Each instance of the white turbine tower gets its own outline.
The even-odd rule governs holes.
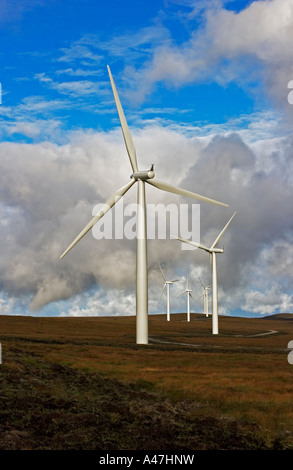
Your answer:
[[[212,286],[205,286],[202,281],[200,277],[198,276],[199,279],[203,288],[203,292],[200,298],[203,297],[204,308],[204,312],[206,316],[207,318],[209,314],[209,301],[208,292]]]
[[[220,240],[222,236],[228,227],[234,217],[236,213],[235,211],[234,213],[228,222],[212,244],[210,248],[198,243],[189,241],[178,237],[177,239],[181,241],[197,247],[206,251],[210,254],[212,274],[212,334],[218,334],[219,330],[218,329],[218,294],[217,277],[216,254],[224,252],[224,248],[216,248],[216,247]]]
[[[147,247],[146,214],[145,182],[159,189],[176,194],[201,200],[221,205],[227,207],[228,205],[177,187],[153,178],[155,175],[153,164],[148,171],[140,171],[138,167],[135,148],[132,139],[109,66],[108,71],[121,126],[126,147],[130,162],[133,172],[129,181],[114,193],[107,201],[102,208],[91,220],[59,258],[63,258],[78,242],[106,213],[109,209],[113,207],[136,182],[138,184],[137,199],[137,250],[136,273],[136,344],[148,344],[148,287],[147,264]]]
[[[174,284],[172,283],[179,281],[176,279],[177,280],[167,281],[167,280],[163,271],[163,270],[160,265],[159,265],[164,281],[165,281],[163,289],[161,294],[160,301],[161,301],[165,289],[166,287],[167,297],[167,321],[170,321],[170,285]]]
[[[186,289],[181,293],[176,296],[178,297],[186,293],[187,299],[187,321],[190,322],[190,297],[193,298],[191,293],[192,291],[193,290],[189,289],[189,285],[188,276],[187,278],[186,285]]]

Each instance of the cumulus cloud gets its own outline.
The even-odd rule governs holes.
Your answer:
[[[287,106],[288,88],[288,82],[292,79],[293,73],[292,59],[293,21],[293,0],[258,0],[250,4],[244,9],[239,12],[225,9],[219,1],[216,7],[214,3],[205,2],[201,19],[201,27],[196,21],[194,30],[183,44],[176,44],[169,39],[161,42],[153,49],[151,57],[140,67],[126,67],[125,76],[134,83],[140,84],[134,99],[141,100],[152,91],[156,83],[163,81],[165,84],[176,87],[196,81],[215,81],[222,85],[235,81],[257,98],[257,93],[262,92],[261,99],[268,96],[283,107]],[[256,81],[262,81],[263,88],[256,87]],[[195,20],[195,12],[191,17],[190,24]],[[198,13],[198,5],[194,11]]]
[[[98,203],[103,202],[118,188],[129,181],[130,167],[120,129],[109,133],[72,133],[69,143],[62,145],[48,143],[32,144],[1,143],[0,147],[2,171],[0,176],[1,218],[0,228],[2,243],[0,277],[1,290],[11,299],[27,297],[31,310],[37,311],[50,303],[68,299],[76,299],[70,310],[73,315],[99,313],[110,314],[134,312],[136,240],[96,240],[90,232],[62,261],[59,256],[91,218],[93,207]],[[291,306],[289,285],[292,280],[289,261],[292,237],[292,206],[289,202],[292,189],[291,155],[293,144],[291,137],[268,140],[245,139],[237,133],[215,135],[206,140],[156,125],[133,131],[133,135],[141,168],[147,168],[154,162],[158,178],[230,204],[228,209],[201,202],[201,242],[211,244],[236,209],[238,213],[223,238],[225,253],[218,256],[220,304],[224,312],[242,307],[258,313],[269,312],[278,307],[263,292],[282,292],[281,306]],[[199,275],[210,284],[209,260],[206,253],[199,250],[183,252],[179,241],[168,240],[150,240],[148,245],[150,292],[150,305],[153,312],[162,309],[158,302],[162,287],[162,278],[158,266],[158,260],[170,275],[181,280],[172,292],[183,287],[187,273],[194,290],[200,295]],[[147,186],[147,203],[187,203],[186,199]],[[124,204],[136,202],[136,190],[132,187],[125,197]],[[181,298],[173,302],[174,308],[185,309],[185,300]],[[84,294],[94,290],[95,294],[84,303]]]
[[[224,237],[222,243],[225,247],[225,253],[218,256],[219,275],[220,283],[227,295],[231,295],[236,302],[238,289],[242,292],[241,302],[245,304],[244,309],[251,305],[244,297],[252,285],[258,291],[270,290],[277,283],[279,291],[290,291],[288,282],[292,282],[292,274],[288,268],[292,259],[290,247],[292,240],[292,210],[288,202],[292,188],[291,168],[292,164],[290,156],[292,141],[292,137],[280,138],[273,146],[269,139],[253,146],[247,144],[236,134],[214,137],[202,152],[200,160],[190,171],[184,184],[194,183],[202,193],[207,187],[216,188],[216,197],[231,204],[231,210],[238,210],[236,215]],[[225,218],[223,212],[214,208],[201,214],[201,239],[204,244],[212,243],[228,219],[228,213]],[[197,252],[194,256],[200,266],[204,266],[204,254]],[[265,296],[262,300],[266,306]],[[255,301],[255,312],[258,305]]]
[[[67,134],[65,144],[50,143],[20,144],[4,142],[0,144],[1,171],[0,176],[0,232],[2,247],[0,258],[0,306],[2,313],[14,311],[17,298],[24,306],[24,298],[34,313],[55,302],[73,299],[70,307],[62,311],[62,315],[133,314],[135,307],[135,269],[136,247],[134,240],[96,240],[90,232],[61,262],[58,257],[92,217],[92,209],[128,181],[131,170],[119,128],[109,133],[83,131]],[[248,117],[240,116],[237,122],[207,126],[200,130],[190,125],[162,126],[160,120],[140,123],[141,129],[132,128],[140,168],[147,169],[154,163],[158,178],[229,204],[229,209],[201,203],[201,240],[205,245],[212,242],[236,209],[237,215],[222,240],[226,252],[218,257],[220,313],[240,309],[263,314],[292,308],[291,284],[292,232],[292,157],[293,141],[291,135],[277,135],[275,114],[256,114]],[[107,51],[116,57],[127,52],[132,63],[123,70],[130,90],[139,83],[134,99],[144,99],[156,83],[162,81],[171,86],[177,86],[198,81],[212,80],[224,85],[233,80],[253,91],[256,78],[261,79],[269,96],[284,106],[287,101],[287,83],[292,77],[293,0],[265,0],[252,3],[239,13],[225,10],[220,2],[198,3],[201,9],[201,24],[182,45],[174,44],[168,31],[157,24],[139,31],[124,42],[117,38],[103,42],[95,36],[85,36],[67,48],[62,48],[59,63],[67,64],[63,73],[74,77],[92,75],[90,66],[100,63],[100,51]],[[162,282],[158,260],[170,276],[181,279],[174,289],[174,309],[185,309],[185,298],[175,298],[189,273],[192,288],[200,294],[199,274],[206,283],[210,283],[210,269],[207,254],[199,250],[183,252],[177,240],[150,240],[148,246],[150,293],[150,312],[157,311]],[[60,123],[56,119],[39,120],[39,115],[49,118],[52,111],[71,105],[65,100],[45,100],[37,97],[30,97],[14,109],[2,106],[0,111],[5,118],[2,128],[8,134],[20,132],[32,137],[52,135]],[[103,83],[81,80],[61,82],[42,73],[36,76],[41,84],[68,97],[103,93]],[[186,199],[147,187],[148,203],[185,203]],[[136,201],[136,188],[132,188],[125,197],[125,204]],[[23,119],[25,107],[35,119]],[[145,57],[140,68],[132,64]],[[132,50],[134,38],[138,47]],[[73,63],[78,69],[68,68]]]
[[[277,311],[284,312],[292,311],[293,305],[293,296],[285,293],[275,284],[272,288],[265,291],[260,291],[252,290],[247,293],[245,297],[245,301],[243,305],[243,311],[249,311],[255,313],[268,314],[272,314]]]
[[[98,242],[91,234],[61,262],[59,256],[91,218],[93,208],[97,203],[105,201],[115,191],[129,180],[131,169],[124,145],[120,129],[109,134],[88,134],[78,133],[66,146],[47,143],[29,144],[2,143],[0,147],[1,161],[0,191],[2,219],[0,227],[3,244],[0,279],[2,289],[12,295],[27,295],[32,297],[31,307],[35,310],[53,301],[69,298],[99,283],[104,286],[133,289],[135,280],[135,242],[120,240],[105,240]],[[140,160],[141,165],[155,163],[162,148],[162,134],[166,143],[163,156],[168,154],[174,170],[178,169],[177,178],[175,173],[171,182],[176,184],[183,174],[175,146],[179,147],[183,138],[170,131],[155,129],[151,141],[149,129],[137,136],[137,144],[138,154],[142,147],[147,153]],[[162,160],[159,171],[163,180],[169,176],[168,162]],[[156,201],[158,191],[151,187],[148,193],[149,201]],[[136,192],[134,188],[127,196],[126,202],[136,202]],[[195,153],[199,147],[186,143],[185,155],[189,154],[192,147]],[[158,201],[164,202],[168,194],[163,192]],[[148,150],[153,157],[150,163]]]

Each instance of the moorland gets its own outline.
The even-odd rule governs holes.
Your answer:
[[[0,367],[0,450],[243,450],[293,450],[293,367],[288,360],[288,342],[293,339],[293,314],[283,314],[254,318],[219,316],[219,335],[211,335],[211,319],[199,314],[191,314],[191,322],[186,322],[186,314],[172,314],[171,321],[167,323],[165,315],[149,315],[149,345],[135,345],[135,317],[39,317],[15,315],[0,315],[0,340],[2,347],[2,363]]]

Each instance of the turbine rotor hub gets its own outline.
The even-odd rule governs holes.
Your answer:
[[[146,181],[146,180],[154,178],[155,174],[154,169],[154,165],[152,165],[149,171],[138,171],[134,172],[131,176],[131,178],[135,178],[133,179],[138,180]]]

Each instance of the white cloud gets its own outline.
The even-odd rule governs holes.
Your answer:
[[[12,298],[10,298],[6,295],[4,295],[0,297],[0,314],[3,315],[9,315],[13,313],[14,306],[15,304],[15,300]]]
[[[154,47],[158,44],[163,42],[165,43],[170,40],[170,31],[164,27],[159,20],[152,25],[138,29],[128,31],[121,35],[116,35],[109,39],[102,39],[97,35],[87,34],[80,38],[80,40],[74,43],[73,46],[77,44],[98,51],[109,54],[112,57],[127,57],[127,61],[132,61],[143,56],[147,57],[151,54]]]
[[[82,96],[97,95],[104,92],[105,82],[99,81],[95,82],[88,80],[77,80],[62,82],[58,82],[49,77],[44,73],[36,74],[36,78],[50,88],[55,90],[62,94],[66,94],[72,96]]]
[[[79,43],[75,42],[68,48],[61,48],[62,55],[58,59],[58,61],[63,62],[69,62],[71,63],[76,61],[80,61],[84,65],[95,65],[100,63],[102,56],[94,53],[86,46]]]
[[[273,286],[270,290],[267,290],[263,292],[254,290],[252,290],[246,294],[245,299],[243,306],[243,310],[255,313],[262,314],[287,313],[292,311],[293,307],[293,296],[285,293],[280,290],[277,286]]]
[[[155,84],[162,81],[171,86],[180,86],[198,81],[215,81],[222,85],[235,81],[247,91],[255,95],[256,100],[259,92],[265,94],[262,98],[269,96],[284,107],[288,106],[287,99],[288,92],[287,86],[293,75],[292,57],[293,21],[293,0],[258,0],[250,4],[238,13],[225,9],[219,1],[217,7],[209,2],[205,2],[203,11],[200,16],[201,20],[200,28],[194,18],[194,14],[189,16],[190,20],[189,27],[194,23],[194,30],[186,41],[179,45],[168,37],[153,47],[151,54],[139,68],[133,66],[125,68],[125,77],[132,82],[131,89],[137,84],[135,96],[132,92],[133,100],[142,100],[152,91]],[[257,81],[263,83],[263,88],[255,87]]]
[[[0,258],[0,287],[10,299],[26,296],[32,309],[39,309],[51,302],[69,299],[77,299],[70,312],[75,315],[82,313],[90,315],[94,310],[107,314],[130,309],[135,291],[135,240],[95,240],[90,232],[62,261],[58,257],[90,219],[94,205],[105,200],[128,180],[131,171],[120,128],[108,134],[79,132],[70,136],[66,145],[43,143],[33,145],[5,143],[0,144],[1,165],[0,192],[2,214],[0,228],[2,247]],[[292,137],[284,137],[277,140],[248,138],[245,143],[237,133],[218,135],[206,139],[156,125],[132,131],[141,168],[148,168],[153,163],[158,178],[230,204],[229,210],[205,203],[201,204],[201,241],[206,244],[213,240],[236,209],[237,214],[223,240],[225,251],[218,259],[220,296],[220,308],[225,311],[244,307],[260,313],[269,312],[277,307],[277,296],[272,297],[271,305],[265,300],[264,292],[279,292],[279,307],[290,308],[290,272],[292,225],[292,207],[288,201],[292,191],[291,164]],[[195,292],[198,273],[208,282],[210,277],[209,262],[205,253],[182,251],[176,240],[150,240],[148,249],[150,276],[150,304],[152,311],[157,311],[162,282],[158,261],[162,263],[170,275],[184,279],[189,271]],[[147,202],[188,202],[176,196],[147,187]],[[136,190],[132,188],[126,196],[125,202],[136,202]],[[82,295],[97,288],[91,299]],[[184,308],[185,302],[180,297],[176,306]],[[250,128],[250,132],[258,135],[259,129]]]
[[[118,316],[122,315],[131,316],[135,314],[136,307],[135,304],[135,295],[123,290],[109,288],[107,291],[100,289],[86,298],[83,296],[77,296],[73,299],[71,307],[67,310],[61,313],[61,316],[72,316],[76,317],[83,316],[83,317],[90,316]],[[116,302],[118,298],[120,302]]]
[[[37,140],[51,139],[57,141],[61,136],[62,121],[55,116],[56,112],[70,108],[72,105],[68,100],[47,100],[41,96],[30,96],[24,98],[17,106],[0,106],[0,114],[3,118],[1,124],[0,134],[3,140],[7,136],[9,137],[15,134],[18,134]]]
[[[78,68],[75,69],[69,68],[65,69],[61,69],[57,71],[56,70],[56,75],[60,75],[79,76],[98,76],[102,73],[94,69],[94,70]]]

